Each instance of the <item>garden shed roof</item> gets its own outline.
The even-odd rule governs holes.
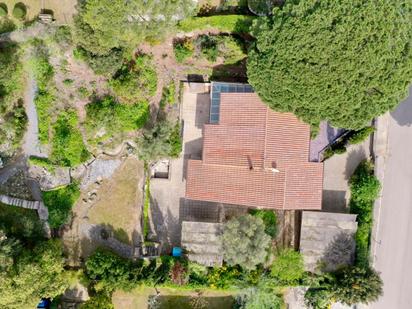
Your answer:
[[[221,266],[223,261],[223,257],[221,245],[219,240],[219,236],[222,232],[222,224],[218,223],[197,222],[182,221],[182,227],[181,244],[186,253],[189,260],[193,261],[206,266]]]
[[[187,174],[186,197],[192,199],[262,208],[289,209],[321,209],[323,178],[323,163],[309,162],[310,126],[298,120],[292,113],[279,113],[272,110],[263,103],[255,93],[220,93],[219,123],[204,125],[202,160],[189,160]]]
[[[340,266],[352,264],[354,259],[355,247],[354,235],[357,229],[356,215],[352,214],[334,213],[304,211],[302,215],[301,233],[300,240],[300,251],[303,255],[305,268],[306,271],[316,272],[320,267],[327,271],[332,271],[336,269]]]

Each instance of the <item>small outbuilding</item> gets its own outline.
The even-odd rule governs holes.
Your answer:
[[[222,233],[222,223],[195,222],[183,221],[182,226],[181,243],[185,253],[189,260],[209,267],[216,266],[221,266],[223,262],[223,256],[222,249],[219,237]]]
[[[326,271],[333,271],[342,266],[353,264],[355,251],[355,241],[354,236],[357,230],[356,214],[331,213],[311,211],[304,211],[302,214],[302,219],[300,239],[300,251],[303,255],[305,271],[316,272],[321,270]]]

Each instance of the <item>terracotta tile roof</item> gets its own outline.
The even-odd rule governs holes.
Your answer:
[[[199,200],[256,207],[283,209],[321,209],[323,178],[323,163],[308,162],[309,153],[310,129],[308,125],[300,121],[292,113],[276,113],[263,104],[255,93],[221,93],[220,118],[219,124],[208,124],[204,126],[203,141],[203,160],[189,160],[187,174],[186,197],[195,200]]]

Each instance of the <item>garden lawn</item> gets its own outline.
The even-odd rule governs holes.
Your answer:
[[[131,244],[133,237],[133,233],[141,233],[140,228],[140,217],[143,199],[143,186],[144,168],[143,163],[133,157],[129,157],[116,171],[110,180],[104,181],[97,193],[97,200],[88,213],[90,223],[100,225],[105,225],[113,231],[116,238],[125,243]]]

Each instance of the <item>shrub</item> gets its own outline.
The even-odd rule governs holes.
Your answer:
[[[107,54],[101,55],[96,55],[81,48],[82,47],[77,47],[73,52],[76,59],[85,61],[92,69],[95,73],[99,75],[103,75],[111,78],[123,65],[123,59],[124,51],[121,49],[114,49],[110,50]]]
[[[174,50],[175,58],[178,63],[182,63],[188,59],[189,58],[193,56],[194,51],[194,47],[191,39],[187,38],[185,40],[178,42],[174,44]]]
[[[56,31],[54,35],[54,39],[58,44],[71,45],[73,40],[72,37],[71,28],[68,26],[59,26]]]
[[[375,131],[375,128],[373,126],[369,126],[354,132],[350,138],[348,140],[349,143],[352,144],[358,144],[363,142],[369,135]]]
[[[146,177],[146,181],[145,196],[143,214],[143,235],[145,240],[148,238],[150,226],[149,227],[150,222],[149,218],[150,198],[150,177]]]
[[[12,14],[16,19],[24,19],[26,17],[27,11],[26,7],[23,3],[19,2],[14,7]]]
[[[267,291],[261,290],[254,288],[251,288],[244,290],[236,296],[234,308],[239,309],[279,309],[283,308],[284,303],[281,297],[277,295],[272,291]]]
[[[351,267],[347,267],[341,270],[340,270],[334,274],[335,279],[332,285],[332,291],[334,298],[338,301],[348,305],[353,305],[359,303],[367,304],[371,302],[376,301],[383,292],[382,287],[383,283],[378,273],[372,269],[368,268]]]
[[[91,295],[90,299],[80,305],[80,309],[94,309],[98,308],[105,309],[114,309],[114,306],[112,302],[112,296],[110,292],[105,291],[101,291],[93,295]]]
[[[229,265],[238,265],[247,270],[251,270],[255,269],[257,265],[263,263],[267,256],[267,250],[270,244],[270,237],[265,232],[265,226],[262,219],[254,217],[250,215],[244,215],[237,218],[234,218],[225,223],[223,234],[221,237],[224,258]]]
[[[201,52],[202,56],[206,58],[207,60],[211,62],[215,62],[216,61],[219,54],[217,38],[214,36],[202,35],[198,37],[197,41],[200,47]]]
[[[74,80],[70,79],[65,79],[64,81],[63,79],[63,83],[65,86],[69,86],[73,84],[74,82]]]
[[[134,63],[124,64],[121,69],[117,72],[115,76],[109,83],[120,102],[133,104],[149,98],[155,94],[157,86],[157,77],[155,69],[154,70],[151,56],[143,55],[137,58]]]
[[[165,105],[174,105],[176,101],[176,87],[174,82],[172,81],[168,86],[163,88],[162,98],[160,102],[160,108],[163,109],[167,106]]]
[[[60,113],[53,127],[52,147],[50,160],[56,164],[62,166],[72,167],[80,164],[86,161],[90,155],[83,142],[82,136],[78,128],[78,118],[76,112],[72,110]]]
[[[351,198],[353,201],[360,202],[374,202],[377,197],[378,197],[380,189],[380,184],[378,179],[374,176],[374,172],[373,165],[368,161],[364,161],[358,166],[350,180]]]
[[[178,23],[178,29],[185,32],[190,32],[196,30],[217,29],[224,32],[235,33],[248,33],[255,17],[243,15],[214,15],[216,16],[202,17],[194,17],[188,18],[183,20]]]
[[[8,9],[6,4],[4,3],[0,3],[0,17],[4,17],[7,16],[8,12]]]
[[[118,103],[111,97],[106,97],[101,100],[96,101],[86,105],[86,120],[84,124],[86,128],[89,138],[94,139],[98,138],[98,140],[105,140],[119,133],[132,131],[141,128],[146,122],[149,116],[149,104],[145,101],[133,105],[127,104],[122,104]],[[97,136],[98,131],[103,131],[103,135]]]
[[[80,98],[84,99],[88,98],[91,94],[89,90],[85,87],[84,88],[83,86],[78,89],[78,93]]]
[[[250,212],[253,216],[258,217],[262,219],[265,225],[265,233],[272,237],[273,238],[276,236],[277,232],[277,218],[275,212],[271,210],[257,210],[255,209],[250,211]]]
[[[235,64],[237,63],[246,57],[246,55],[244,51],[245,47],[243,45],[245,44],[241,42],[241,40],[236,38],[232,36],[219,36],[218,39],[218,43],[219,55],[223,57],[224,59],[224,63],[227,64]]]
[[[303,259],[300,253],[291,249],[283,249],[277,254],[275,259],[271,267],[271,276],[275,278],[279,283],[286,285],[293,285],[298,283],[303,278],[304,274],[304,270]]]
[[[310,288],[306,291],[305,296],[305,303],[309,308],[324,309],[329,309],[331,305],[332,301],[332,296],[330,291],[325,289],[319,288]]]
[[[50,83],[54,75],[54,68],[50,65],[49,61],[48,56],[40,51],[39,54],[30,59],[29,66],[32,71],[38,87],[40,91],[47,91]]]
[[[80,195],[79,185],[76,182],[65,187],[58,189],[46,192],[42,192],[42,197],[44,202],[48,209],[49,213],[49,223],[52,228],[58,228],[66,223],[70,220],[71,216],[71,211],[72,207],[76,202]]]
[[[180,128],[180,123],[173,124],[171,121],[163,121],[156,124],[155,127],[149,130],[145,130],[142,135],[137,141],[138,145],[138,154],[140,159],[146,162],[152,162],[164,158],[175,158],[180,155],[182,148],[182,144]]]
[[[187,269],[178,261],[176,261],[170,271],[170,278],[171,282],[177,285],[183,285],[187,283]]]
[[[239,281],[241,275],[241,271],[238,267],[228,266],[224,266],[220,267],[216,267],[209,270],[207,277],[208,282],[209,286],[213,288],[226,289],[237,285]]]
[[[88,259],[85,264],[86,272],[87,276],[96,283],[94,287],[96,291],[112,291],[118,288],[121,289],[130,289],[133,285],[132,263],[128,260],[121,257],[110,251],[103,249],[97,249]]]

